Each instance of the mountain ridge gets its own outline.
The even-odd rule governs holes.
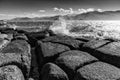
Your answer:
[[[31,21],[35,21],[39,20],[37,21],[41,20],[45,21],[43,20],[49,20],[47,21],[52,20],[59,20],[60,17],[62,17],[67,20],[120,20],[120,10],[115,10],[117,11],[105,11],[101,12],[97,11],[93,11],[85,13],[77,14],[69,14],[71,15],[68,14],[63,16],[61,15],[52,16],[48,17],[36,17],[32,18],[26,17],[20,17],[14,18],[8,21],[24,21],[24,20],[28,21],[26,20]]]

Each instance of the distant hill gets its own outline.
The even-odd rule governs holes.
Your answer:
[[[7,21],[11,21],[15,22],[13,21],[18,22],[16,21],[20,22],[18,21],[24,21],[22,22],[27,21],[43,21],[48,20],[46,21],[54,20],[58,20],[59,18],[59,14],[58,16],[46,17],[37,17],[33,18],[25,17],[18,17]]]
[[[81,14],[77,14],[72,16],[67,16],[69,15],[63,16],[66,18],[64,19],[71,20],[120,20],[120,10],[116,11],[109,11],[99,12],[97,11],[89,12]]]
[[[79,14],[72,14],[74,15],[70,14],[72,15],[66,15],[62,16],[62,17],[63,17],[67,20],[120,20],[120,10],[116,10],[118,11],[106,11],[102,12],[96,11],[90,12]],[[42,20],[42,21],[46,20],[50,21],[48,20],[59,20],[59,16],[60,18],[61,16],[61,15],[56,15],[58,16],[43,17],[37,17],[33,18],[25,17],[20,17],[9,20],[10,21],[38,21]]]

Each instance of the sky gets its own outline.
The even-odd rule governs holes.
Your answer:
[[[0,0],[0,19],[10,19],[16,17],[36,17],[49,16],[65,14],[77,13],[81,13],[84,12],[97,10],[100,11],[113,10],[111,11],[116,10],[120,10],[120,0]]]

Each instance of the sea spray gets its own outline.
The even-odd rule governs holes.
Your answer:
[[[66,20],[62,17],[60,17],[59,20],[55,21],[53,25],[51,27],[50,25],[50,30],[51,30],[56,34],[69,35],[70,34],[68,28],[67,30],[67,25]]]
[[[78,38],[81,37],[91,37],[99,39],[107,39],[120,40],[120,21],[95,21],[91,20],[93,21],[88,20],[88,21],[83,20],[81,21],[82,20],[76,21],[70,21],[66,20],[62,17],[60,17],[58,21],[56,21],[51,27],[50,25],[50,29],[56,34],[59,34],[66,35]],[[74,29],[74,27],[79,27],[76,33],[75,31],[73,32],[71,32],[71,29]],[[85,27],[86,25],[86,28],[81,30],[81,28]]]

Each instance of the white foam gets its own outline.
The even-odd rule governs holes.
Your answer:
[[[79,21],[73,21],[75,20],[71,21],[67,21],[62,18],[60,18],[60,20],[55,22],[50,28],[55,34],[62,34],[74,37],[86,36],[90,36],[102,38],[112,38],[119,39],[120,41],[120,21],[110,21],[112,20],[108,21],[101,21],[103,20],[99,21],[89,21],[91,20],[87,21],[81,21],[83,20]],[[91,32],[84,34],[77,32],[79,33],[73,32],[71,33],[70,31],[69,33],[70,29],[71,29],[76,26],[78,27],[87,26],[91,29],[92,28],[94,28],[93,32]],[[100,37],[98,34],[98,33],[102,34]],[[76,25],[73,25],[74,24]]]

